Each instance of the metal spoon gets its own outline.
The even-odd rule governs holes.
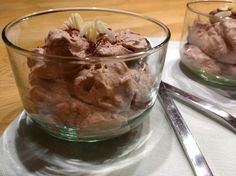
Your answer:
[[[193,170],[196,176],[213,176],[213,175],[206,161],[197,144],[191,134],[191,133],[182,117],[175,104],[173,100],[169,95],[164,83],[162,82],[161,82],[159,90],[159,94],[160,100],[168,116],[167,117],[171,124],[180,143],[181,144]]]
[[[217,105],[213,103],[208,100],[203,100],[203,99],[186,92],[180,89],[173,86],[162,81],[162,83],[168,91],[169,92],[177,98],[190,105],[194,107],[199,109],[205,113],[216,119],[217,121],[221,122],[232,130],[236,133],[236,117],[223,110]]]

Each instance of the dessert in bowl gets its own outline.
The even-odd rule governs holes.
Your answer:
[[[59,138],[72,141],[94,141],[103,140],[123,134],[142,123],[148,111],[153,105],[156,99],[158,87],[160,80],[170,33],[167,27],[157,20],[141,15],[124,11],[94,8],[69,8],[65,9],[57,9],[34,13],[17,19],[6,26],[2,34],[8,50],[12,67],[25,110],[27,115],[48,133]],[[141,27],[144,23],[150,28],[149,32]],[[138,26],[129,25],[129,21]]]
[[[189,2],[187,5],[184,28],[182,38],[180,50],[181,58],[182,63],[199,76],[210,83],[221,86],[231,87],[231,88],[236,86],[236,41],[235,37],[236,33],[236,4],[230,2],[224,1],[197,1],[193,2]]]

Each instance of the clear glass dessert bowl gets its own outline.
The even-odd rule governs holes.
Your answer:
[[[236,83],[236,12],[236,4],[228,1],[196,1],[187,3],[186,10],[185,19],[180,48],[181,62],[190,70],[198,76],[202,78],[210,84],[215,86],[228,88],[235,89]]]
[[[6,45],[11,65],[26,114],[30,118],[44,130],[55,137],[71,141],[96,141],[108,139],[125,133],[142,123],[156,99],[162,71],[164,64],[167,46],[170,38],[170,31],[164,24],[155,19],[142,15],[120,10],[97,8],[63,8],[37,12],[21,17],[9,23],[2,32],[2,37]]]

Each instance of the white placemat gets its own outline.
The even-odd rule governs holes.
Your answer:
[[[202,114],[196,112],[180,103],[176,102],[178,107],[189,127],[208,163],[214,174],[214,175],[225,176],[236,176],[236,134],[235,134],[216,122],[208,118]],[[236,116],[236,100],[230,99],[217,92],[216,89],[206,84],[201,80],[189,74],[181,69],[179,55],[179,42],[171,42],[168,49],[165,66],[164,69],[163,80],[175,86],[200,97],[206,98],[219,105],[224,109],[231,113],[232,115]]]
[[[83,176],[87,175],[92,176],[191,176],[193,173],[187,160],[173,132],[165,118],[162,109],[157,101],[148,118],[143,125],[131,133],[114,140],[98,144],[79,144],[60,141],[53,138],[47,135],[28,120],[23,117],[19,117],[9,126],[0,139],[0,174],[4,176],[14,176],[52,175]],[[216,122],[177,102],[180,112],[181,112],[213,172],[217,176],[236,176],[236,138],[234,133],[220,125]],[[175,86],[199,96],[208,98],[219,104],[234,115],[236,114],[236,102],[220,95],[210,88],[203,85],[191,79],[181,71],[179,64],[178,42],[170,42],[163,75],[163,80]]]

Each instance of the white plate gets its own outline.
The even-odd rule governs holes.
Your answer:
[[[0,151],[1,156],[0,163],[2,171],[4,176],[11,175],[27,176],[40,175],[63,175],[70,176],[89,175],[93,176],[110,175],[114,176],[127,175],[133,175],[142,176],[147,174],[152,175],[166,160],[168,158],[170,149],[172,145],[173,134],[165,118],[158,101],[151,110],[150,116],[145,121],[142,125],[123,136],[107,141],[95,143],[77,143],[68,142],[56,139],[50,136],[37,127],[32,121],[25,116],[24,112],[10,125],[1,137],[1,147]]]

